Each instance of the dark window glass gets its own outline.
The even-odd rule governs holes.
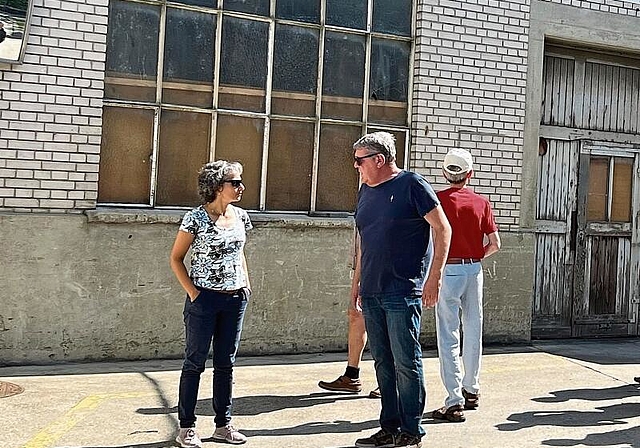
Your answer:
[[[366,29],[367,9],[367,0],[327,0],[326,10],[326,22],[328,25],[332,25],[358,29]]]
[[[327,95],[345,96],[356,98],[362,97],[363,93],[365,46],[365,36],[333,32],[326,32],[323,83],[323,93]]]
[[[123,108],[105,106],[103,113],[102,139],[101,144],[98,193],[98,202],[105,203],[150,204],[151,164],[153,142],[154,110]]]
[[[311,93],[316,92],[318,53],[318,30],[284,25],[277,25],[275,37],[274,71],[273,88],[280,90]]]
[[[266,83],[268,27],[267,23],[229,17],[225,17],[223,21],[223,31],[221,73],[221,82],[225,84],[265,88]]]
[[[157,71],[160,7],[152,5],[114,0],[110,2],[107,42],[105,93],[108,98],[150,101],[155,101],[155,83]]]
[[[211,14],[168,7],[167,16],[164,61],[163,96],[163,103],[182,104],[203,107],[212,107],[212,95],[215,33],[216,27],[216,16]]]
[[[265,16],[269,16],[270,2],[269,0],[224,0],[224,8],[225,10],[241,12]]]
[[[404,36],[411,36],[412,0],[374,0],[373,18],[372,27],[374,32],[378,32]]]
[[[372,40],[369,103],[369,120],[378,123],[405,125],[407,121],[407,109],[410,44],[405,42],[373,38]]]
[[[370,84],[370,98],[376,100],[399,101],[406,101],[408,97],[408,80],[409,62],[410,44],[406,42],[378,39],[372,39],[371,61]]]
[[[365,36],[331,32],[326,32],[325,55],[323,75],[323,85],[322,116],[328,118],[360,120],[362,116],[362,103],[364,79]]]
[[[303,22],[314,23],[319,23],[320,11],[320,0],[277,0],[276,5],[276,17],[282,19],[294,20]]]
[[[161,114],[156,197],[156,205],[170,205],[195,206],[200,202],[197,193],[197,173],[201,166],[209,160],[209,149],[211,122],[211,114],[164,110]]]
[[[278,120],[272,120],[271,125],[269,139],[270,150],[268,160],[266,202],[267,210],[310,210],[311,179],[313,160],[314,124],[310,123]]]
[[[272,102],[272,113],[277,114],[303,116],[315,116],[315,96],[317,81],[318,47],[319,43],[319,32],[313,29],[276,24]]]
[[[189,5],[208,7],[217,7],[217,0],[171,0],[177,3],[179,3]]]

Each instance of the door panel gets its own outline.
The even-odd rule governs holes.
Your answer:
[[[547,140],[546,151],[540,152],[538,168],[538,184],[536,240],[536,268],[532,317],[532,336],[538,338],[551,337],[571,337],[571,317],[574,252],[574,242],[571,231],[574,226],[576,193],[579,142]]]
[[[576,259],[573,289],[573,316],[572,335],[577,337],[592,336],[621,336],[636,333],[636,329],[631,297],[633,292],[631,272],[638,272],[636,257],[632,257],[632,244],[634,227],[631,198],[633,190],[637,182],[636,154],[619,148],[601,147],[585,144],[581,150],[577,205]]]

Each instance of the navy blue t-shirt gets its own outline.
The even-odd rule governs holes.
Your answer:
[[[361,267],[360,296],[382,295],[421,295],[431,259],[430,241],[430,225],[423,217],[440,204],[432,188],[422,176],[406,171],[401,171],[396,177],[372,188],[363,184],[359,191],[355,217],[356,223],[361,239]]]

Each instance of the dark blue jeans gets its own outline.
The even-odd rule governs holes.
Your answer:
[[[201,375],[205,368],[205,364],[213,340],[213,396],[212,401],[216,427],[228,425],[231,419],[233,368],[239,344],[243,319],[249,297],[249,289],[243,288],[233,295],[202,289],[198,297],[193,302],[187,297],[184,309],[185,337],[186,341],[185,356],[180,380],[179,393],[178,415],[181,428],[194,427],[196,420],[195,412]]]
[[[419,341],[422,306],[421,297],[415,296],[389,296],[384,295],[362,297],[362,306],[371,354],[374,359],[376,375],[382,398],[382,407],[380,417],[380,424],[383,429],[395,433],[401,431],[413,436],[421,437],[426,433],[420,424],[424,410],[426,398],[426,391],[423,378],[422,353]]]

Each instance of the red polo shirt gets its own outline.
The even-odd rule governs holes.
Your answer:
[[[476,193],[468,187],[463,188],[451,188],[438,192],[437,196],[452,228],[452,236],[448,258],[473,258],[482,259],[484,255],[484,236],[496,232],[497,228],[490,203],[488,199]]]

